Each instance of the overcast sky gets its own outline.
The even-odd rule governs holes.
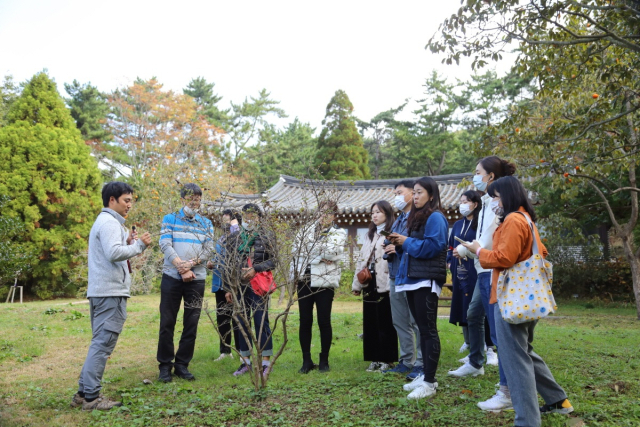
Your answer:
[[[470,65],[445,66],[424,47],[443,19],[456,12],[460,4],[455,0],[335,1],[199,1],[187,0],[161,1],[116,0],[104,1],[78,0],[0,0],[0,75],[12,74],[17,81],[24,81],[45,68],[58,84],[59,91],[65,96],[63,83],[76,79],[82,83],[90,82],[105,92],[130,84],[138,76],[146,79],[156,75],[165,88],[181,91],[193,77],[201,76],[214,83],[225,108],[230,100],[238,102],[265,87],[292,119],[296,116],[316,127],[320,126],[328,102],[337,89],[344,89],[354,105],[356,116],[367,121],[380,112],[399,105],[407,98],[420,99],[424,79],[435,69],[452,78],[468,79],[471,72]],[[498,71],[506,70],[509,64],[501,62]]]

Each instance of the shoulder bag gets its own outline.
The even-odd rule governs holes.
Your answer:
[[[363,285],[363,288],[366,288],[373,278],[370,269],[371,260],[375,252],[376,246],[379,236],[373,244],[372,250],[368,258],[364,268],[359,271],[356,276],[360,284]]]
[[[557,310],[557,306],[551,289],[553,277],[552,264],[540,255],[535,232],[535,226],[527,216],[520,212],[513,212],[523,214],[531,229],[533,238],[532,256],[528,259],[518,263],[500,273],[497,285],[497,298],[502,317],[507,323],[516,324],[537,320],[545,317]]]

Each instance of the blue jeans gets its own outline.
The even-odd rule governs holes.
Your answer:
[[[534,331],[537,321],[527,322],[519,324],[509,324],[502,319],[498,305],[494,303],[496,330],[500,347],[500,360],[511,385],[509,388],[513,406],[516,414],[515,419],[515,426],[539,427],[541,423],[537,394],[539,392],[547,405],[562,401],[567,398],[565,391],[558,385],[549,369],[541,357],[534,352],[532,344],[534,336]]]
[[[484,365],[485,356],[484,352],[485,338],[484,323],[486,314],[490,330],[491,339],[495,345],[499,348],[499,344],[495,329],[494,314],[494,304],[489,304],[491,289],[491,272],[478,273],[476,286],[467,313],[467,319],[470,351],[469,358],[469,362],[474,368],[478,369]],[[507,386],[507,381],[501,363],[499,365],[500,385]]]

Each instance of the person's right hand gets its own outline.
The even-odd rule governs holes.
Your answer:
[[[456,258],[460,260],[463,258],[459,255],[459,254],[456,248],[455,247],[452,251],[452,255]]]
[[[396,254],[395,247],[395,245],[391,244],[389,244],[384,247],[384,252],[388,254]]]
[[[181,274],[183,282],[189,282],[197,278],[194,272],[190,270],[189,271],[183,274]]]
[[[140,238],[140,239],[147,247],[150,246],[152,240],[151,239],[151,235],[149,232],[145,232]]]
[[[232,303],[232,294],[228,292],[226,293],[225,294],[225,298],[228,303]]]

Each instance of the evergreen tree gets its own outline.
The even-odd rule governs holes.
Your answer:
[[[13,81],[13,77],[10,75],[5,77],[2,86],[0,86],[0,127],[6,125],[6,116],[12,104],[19,95],[19,89]]]
[[[65,274],[74,266],[74,255],[87,249],[87,239],[93,220],[102,206],[100,193],[101,177],[95,160],[90,155],[90,148],[83,142],[80,132],[57,90],[54,82],[44,72],[35,75],[25,86],[21,94],[13,104],[7,115],[7,126],[0,128],[0,193],[12,198],[3,209],[2,215],[18,218],[23,222],[26,235],[24,245],[38,255],[27,275],[25,286],[42,298],[73,291]]]
[[[322,123],[324,125],[318,140],[316,156],[316,166],[325,179],[348,180],[360,180],[369,178],[368,154],[364,146],[362,138],[357,129],[355,121],[352,115],[353,111],[353,105],[344,91],[338,89],[327,106],[325,118]]]
[[[76,122],[77,126],[81,133],[84,140],[99,144],[104,141],[109,141],[114,138],[106,128],[107,116],[109,113],[109,107],[106,96],[95,87],[90,84],[81,85],[78,81],[74,80],[71,84],[64,84],[66,92],[72,97],[66,100],[69,107],[71,115]]]
[[[215,94],[214,91],[215,83],[208,83],[204,77],[198,77],[191,80],[185,89],[183,89],[183,93],[193,98],[197,105],[201,106],[204,114],[210,122],[218,127],[224,128],[224,126],[229,119],[229,109],[221,110],[217,105],[222,99],[222,97]]]

